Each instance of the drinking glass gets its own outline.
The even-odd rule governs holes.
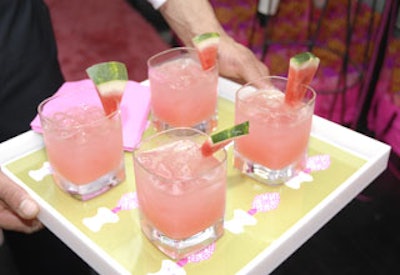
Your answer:
[[[151,106],[152,120],[153,124],[158,131],[164,130],[173,127],[192,127],[207,133],[211,133],[217,126],[217,100],[218,68],[215,66],[207,70],[203,70],[200,63],[196,49],[188,47],[177,47],[159,53],[151,57],[148,61],[148,75],[151,93]]]
[[[224,232],[223,228],[226,194],[226,161],[227,155],[224,149],[217,152],[212,156],[204,157],[201,152],[200,146],[209,136],[194,128],[175,128],[160,132],[141,142],[139,146],[134,152],[134,162],[136,189],[138,199],[141,227],[144,234],[157,248],[173,259],[180,259],[202,249],[222,236]]]
[[[284,103],[284,95],[288,81],[286,77],[268,76],[256,80],[243,86],[237,91],[235,101],[235,123],[240,123],[248,120],[250,124],[249,134],[235,141],[234,150],[234,166],[247,175],[263,183],[274,185],[281,184],[294,176],[300,170],[304,168],[306,159],[316,95],[315,91],[309,86],[305,86],[305,95],[302,101],[293,106]]]
[[[125,174],[120,109],[106,116],[100,101],[96,101],[91,97],[79,96],[65,93],[53,96],[44,100],[38,107],[38,111],[43,132],[45,147],[49,162],[52,168],[55,182],[64,191],[81,200],[88,200],[106,191],[113,186],[125,180]]]

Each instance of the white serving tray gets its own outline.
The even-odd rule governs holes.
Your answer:
[[[140,230],[135,199],[134,173],[130,152],[125,153],[127,176],[126,181],[98,198],[85,202],[78,201],[60,191],[54,184],[50,175],[39,181],[35,181],[29,176],[31,172],[40,168],[46,160],[43,142],[41,135],[30,131],[0,144],[0,161],[2,170],[29,193],[39,204],[41,208],[39,219],[65,243],[100,274],[172,274],[164,270],[169,263],[174,269],[175,274],[266,274],[272,271],[305,242],[348,203],[386,169],[390,150],[388,145],[317,116],[314,116],[309,156],[329,160],[328,166],[310,173],[313,181],[301,183],[298,187],[287,185],[279,187],[268,187],[241,175],[232,168],[228,168],[228,186],[226,216],[226,221],[232,222],[237,212],[251,213],[250,223],[242,227],[242,232],[234,232],[226,226],[225,235],[207,250],[179,262],[173,262],[151,245],[143,235]],[[240,85],[222,78],[219,83],[220,100],[219,105],[219,117],[221,126],[232,124],[234,94]],[[84,223],[101,211],[105,211],[103,225],[95,231]],[[264,208],[254,210],[254,201],[263,197]]]

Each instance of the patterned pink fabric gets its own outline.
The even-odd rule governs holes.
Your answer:
[[[389,41],[389,43],[384,62],[377,86],[375,96],[374,96],[368,118],[368,126],[375,134],[377,138],[391,145],[393,151],[400,157],[400,55],[400,39],[392,37]]]
[[[358,111],[357,102],[360,97],[360,72],[364,72],[370,64],[363,61],[369,59],[375,49],[373,43],[367,48],[368,33],[373,42],[377,34],[377,28],[380,22],[380,14],[371,10],[369,6],[365,4],[361,5],[356,17],[356,1],[351,1],[351,19],[354,24],[349,51],[350,63],[347,69],[347,90],[338,89],[338,85],[345,80],[340,78],[340,74],[343,64],[343,56],[345,48],[347,21],[346,23],[347,0],[329,1],[327,12],[322,21],[321,29],[316,40],[318,44],[312,51],[321,58],[321,66],[312,84],[319,94],[316,106],[316,114],[346,125],[353,123]],[[313,0],[302,1],[280,0],[279,8],[277,14],[269,19],[267,31],[258,24],[256,13],[257,9],[257,1],[249,0],[212,0],[217,16],[229,34],[243,44],[251,47],[257,55],[261,56],[264,37],[278,43],[270,46],[264,62],[269,66],[271,74],[287,76],[289,58],[299,52],[307,50],[305,46],[300,45],[299,41],[304,41],[311,35],[315,33],[316,24],[321,15],[321,9],[312,7]],[[369,20],[373,17],[371,32],[369,28]],[[281,43],[291,41],[291,44]]]

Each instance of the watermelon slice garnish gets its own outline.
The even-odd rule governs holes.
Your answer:
[[[289,66],[288,81],[285,94],[285,102],[291,105],[295,105],[300,102],[303,98],[307,89],[306,86],[310,84],[314,77],[319,66],[320,59],[310,52],[304,52],[291,57]]]
[[[215,66],[217,62],[218,50],[220,39],[220,35],[215,32],[208,32],[210,33],[205,33],[195,36],[192,40],[194,45],[197,50],[200,61],[203,69],[206,70]]]
[[[100,97],[106,115],[110,114],[118,110],[128,79],[127,69],[124,63],[119,62],[115,61],[105,62],[96,64],[86,69],[86,71],[89,77],[94,83],[96,87],[97,92]]]
[[[216,133],[211,134],[210,138],[203,143],[201,147],[202,154],[205,156],[210,156],[227,145],[231,142],[236,138],[240,137],[249,133],[249,121],[247,121]]]

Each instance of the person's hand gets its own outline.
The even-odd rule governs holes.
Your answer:
[[[221,75],[225,77],[229,78],[237,82],[243,83],[252,81],[261,77],[269,75],[269,71],[265,64],[262,63],[254,54],[250,49],[235,41],[230,37],[226,35],[222,35],[221,37],[218,55],[219,61],[219,70]]]
[[[32,233],[42,228],[43,226],[37,218],[40,209],[36,202],[20,187],[12,181],[0,171],[0,229],[4,229],[26,233]]]
[[[232,39],[225,31],[217,19],[212,6],[208,0],[168,0],[161,6],[159,10],[171,28],[185,45],[189,46],[193,46],[192,42],[192,38],[200,34],[208,32],[217,32],[221,36],[219,52],[219,67],[220,75],[241,83],[248,82],[269,74],[269,70],[255,55],[250,49]]]

